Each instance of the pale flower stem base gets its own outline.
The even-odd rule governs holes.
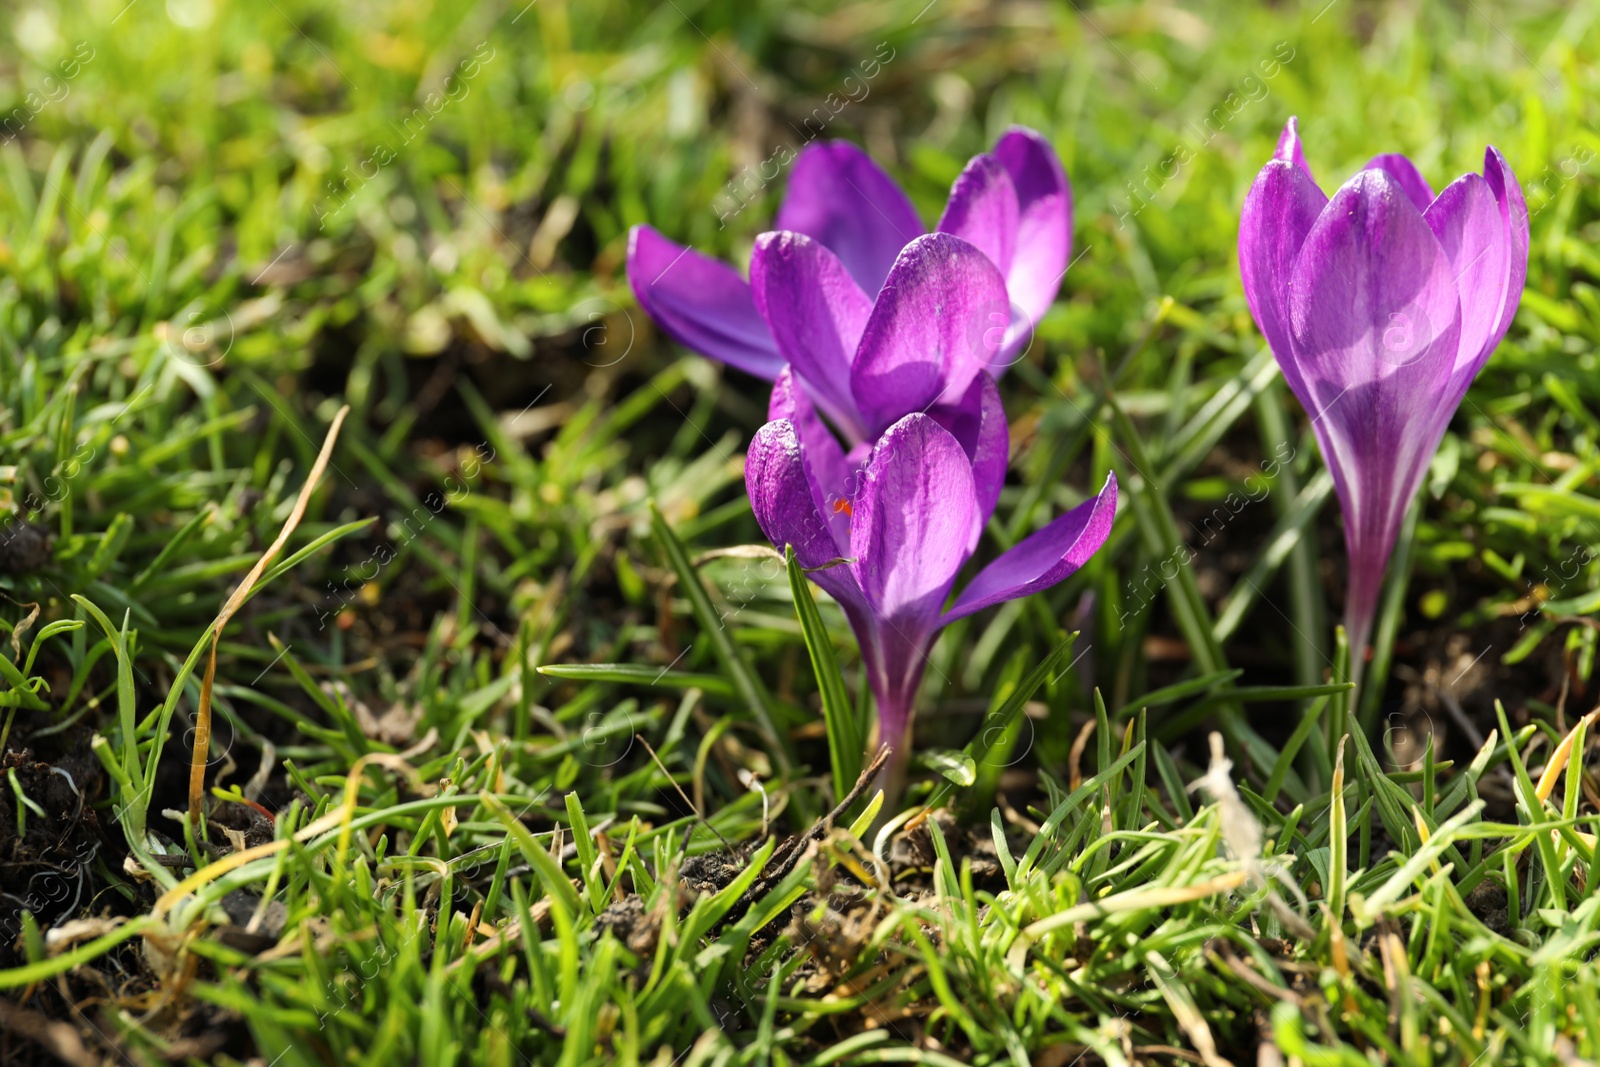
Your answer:
[[[1347,679],[1357,686],[1347,694],[1347,706],[1355,713],[1360,708],[1361,686],[1365,673],[1367,654],[1383,592],[1383,578],[1387,568],[1378,568],[1375,576],[1364,573],[1356,576],[1348,592],[1344,624],[1349,650],[1349,671]]]
[[[1355,688],[1350,690],[1345,698],[1351,707],[1358,707],[1362,693],[1362,670],[1366,663],[1366,635],[1357,631],[1347,622],[1345,632],[1350,634],[1350,666],[1349,681],[1355,684]]]
[[[1349,644],[1349,665],[1348,680],[1357,687],[1347,694],[1348,707],[1359,708],[1359,700],[1372,624],[1371,617],[1359,618],[1350,612],[1345,619],[1345,628]]]
[[[883,791],[884,802],[880,815],[880,821],[894,814],[894,809],[905,788],[912,756],[911,739],[911,726],[909,720],[900,728],[883,731],[881,725],[869,742],[864,760],[870,763],[882,743],[892,747],[889,757],[877,774],[872,787],[873,791]]]

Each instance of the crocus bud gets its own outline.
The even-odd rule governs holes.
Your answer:
[[[1468,386],[1507,331],[1524,287],[1529,245],[1528,215],[1523,194],[1504,157],[1493,147],[1486,149],[1484,173],[1463,175],[1436,196],[1414,165],[1401,154],[1379,155],[1328,198],[1313,180],[1299,140],[1296,121],[1289,119],[1274,157],[1260,172],[1244,204],[1238,242],[1246,299],[1291,388],[1306,409],[1341,503],[1349,564],[1346,625],[1359,675],[1387,566],[1402,520]]]

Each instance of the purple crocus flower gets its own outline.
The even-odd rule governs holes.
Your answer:
[[[1032,330],[1055,298],[1071,252],[1072,189],[1056,155],[1041,134],[1016,126],[1001,137],[992,152],[974,157],[956,181],[936,231],[962,237],[980,249],[1003,276],[1010,299],[985,311],[985,319],[996,334],[991,370],[997,373],[1026,349]],[[834,258],[839,274],[859,295],[854,302],[870,307],[903,249],[926,231],[904,191],[856,145],[837,141],[809,145],[799,153],[774,229],[804,235]],[[770,381],[775,379],[793,356],[769,330],[758,310],[760,298],[732,266],[670,241],[648,225],[631,230],[627,262],[628,277],[642,308],[676,341],[704,355]],[[826,388],[830,383],[804,375],[812,388]]]
[[[1342,506],[1349,566],[1346,624],[1359,677],[1386,567],[1402,521],[1467,387],[1508,330],[1524,287],[1529,247],[1528,213],[1521,189],[1500,151],[1487,148],[1483,174],[1465,174],[1435,196],[1415,166],[1402,154],[1379,155],[1328,198],[1313,180],[1291,117],[1271,161],[1260,172],[1244,204],[1239,241],[1241,273],[1249,305],[1291,388],[1307,411]]]
[[[773,391],[768,422],[753,438],[746,459],[746,484],[758,524],[775,547],[790,544],[811,578],[839,603],[856,634],[879,713],[878,739],[895,749],[887,779],[893,784],[904,771],[914,699],[934,640],[944,625],[989,606],[1046,589],[1075,572],[1107,539],[1116,511],[1116,481],[1109,476],[1101,493],[1051,522],[985,567],[946,608],[957,574],[973,553],[999,496],[1007,464],[1008,430],[993,377],[979,369],[957,400],[928,413],[914,411],[896,419],[870,444],[846,452],[821,419],[806,390],[784,374]],[[895,313],[902,328],[874,335],[892,355],[874,356],[905,367],[919,363],[927,338],[910,306]],[[888,287],[871,314],[874,322],[892,293]],[[937,320],[938,307],[923,305],[920,319]]]

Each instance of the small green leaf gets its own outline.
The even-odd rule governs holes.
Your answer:
[[[930,750],[919,753],[918,762],[930,769],[936,771],[958,786],[965,787],[971,786],[976,780],[976,764],[972,757],[964,754],[947,750]]]

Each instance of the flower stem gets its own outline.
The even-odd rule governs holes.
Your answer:
[[[873,784],[873,788],[884,792],[883,814],[888,815],[892,812],[905,788],[912,756],[912,733],[909,713],[893,723],[880,720],[876,736],[869,740],[865,757],[869,764],[881,744],[890,746],[889,756],[879,771]]]
[[[1347,698],[1352,709],[1359,706],[1360,687],[1364,670],[1367,649],[1372,627],[1372,613],[1370,609],[1363,614],[1355,610],[1355,606],[1353,602],[1346,614],[1345,628],[1349,644],[1349,680],[1356,685],[1356,689],[1351,691]]]

